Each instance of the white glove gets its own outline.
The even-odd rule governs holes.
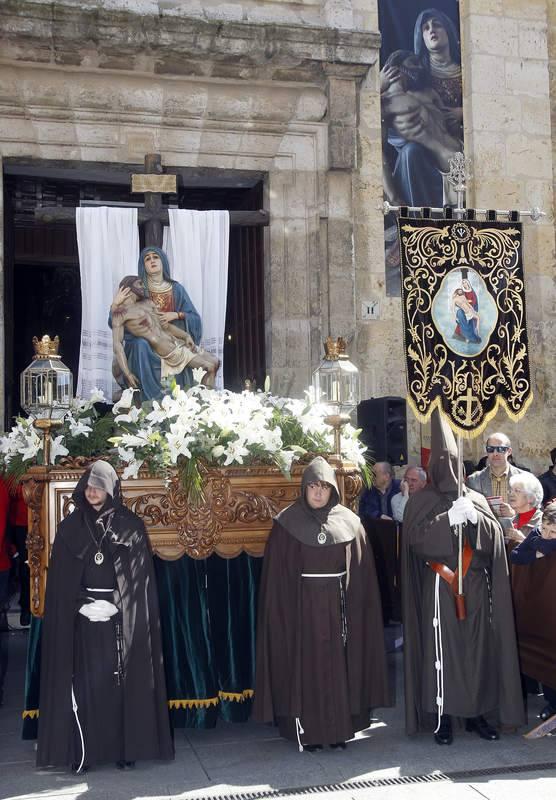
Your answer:
[[[80,613],[92,622],[101,622],[108,621],[112,616],[118,612],[118,608],[111,602],[104,600],[95,600],[94,602],[84,604],[79,610]]]
[[[461,496],[453,502],[452,506],[448,511],[448,517],[451,526],[461,525],[468,521],[475,525],[478,520],[478,516],[477,511],[471,500],[467,497]]]

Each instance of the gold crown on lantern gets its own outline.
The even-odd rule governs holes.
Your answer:
[[[45,358],[60,358],[59,353],[59,346],[60,340],[57,334],[54,339],[50,339],[50,336],[46,334],[39,340],[35,335],[32,340],[35,352],[34,359]]]
[[[325,356],[325,360],[337,360],[342,352],[342,341],[344,344],[344,352],[345,350],[345,341],[341,338],[335,339],[329,336],[324,340]]]

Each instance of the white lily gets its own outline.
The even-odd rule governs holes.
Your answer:
[[[150,430],[140,430],[133,434],[123,434],[120,438],[121,443],[126,447],[143,447],[149,443],[149,438]]]
[[[69,427],[71,435],[74,436],[84,435],[86,438],[93,431],[92,427],[88,424],[91,420],[88,418],[79,420],[75,420],[72,416],[69,419]]]
[[[205,369],[201,367],[195,367],[197,368],[192,368],[192,372],[193,378],[196,384],[201,384],[201,382],[203,378],[206,373]]]
[[[60,435],[51,440],[50,451],[50,464],[55,464],[55,463],[57,457],[67,455],[69,451],[62,443],[64,439],[64,435]]]
[[[41,437],[38,435],[34,429],[31,428],[27,431],[23,431],[16,451],[21,455],[23,460],[30,460],[35,458],[43,446]]]
[[[98,402],[107,403],[106,397],[105,396],[103,390],[97,387],[93,387],[90,391],[90,395],[89,402],[93,404]]]
[[[127,410],[132,406],[133,402],[133,396],[137,389],[129,388],[124,390],[119,401],[113,405],[112,412],[115,416],[117,414],[122,410]]]
[[[249,455],[249,450],[245,447],[243,442],[239,441],[235,441],[228,444],[225,450],[225,457],[224,466],[227,466],[235,462],[243,465],[243,457]]]
[[[114,420],[115,422],[120,423],[126,422],[129,423],[136,423],[139,419],[141,415],[141,409],[134,406],[130,407],[130,408],[128,413],[120,414],[117,415]]]
[[[133,479],[137,479],[139,471],[143,463],[143,460],[136,460],[134,459],[128,463],[122,474],[122,480]]]

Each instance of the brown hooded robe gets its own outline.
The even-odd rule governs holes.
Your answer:
[[[471,563],[463,584],[467,613],[466,620],[456,620],[453,591],[443,578],[439,580],[440,619],[441,623],[444,713],[469,718],[487,714],[494,722],[517,727],[525,722],[508,570],[502,530],[482,495],[466,488],[463,493],[471,499],[478,513],[478,525],[467,524],[464,530],[473,551]],[[432,417],[432,438],[429,471],[431,484],[409,498],[405,512],[402,539],[402,604],[403,608],[406,732],[411,735],[421,729],[433,731],[437,718],[437,678],[435,664],[438,660],[433,624],[436,574],[426,563],[430,560],[444,563],[453,571],[457,566],[458,541],[451,528],[447,513],[457,495],[457,449],[454,437],[447,423],[434,411]]]
[[[389,704],[381,609],[373,556],[358,517],[339,503],[339,494],[334,470],[319,456],[305,470],[300,498],[277,516],[266,547],[259,602],[254,717],[259,722],[276,722],[284,738],[297,740],[296,718],[303,729],[299,739],[303,745],[341,743],[369,725],[370,709]],[[325,481],[333,486],[330,502],[324,509],[312,510],[305,499],[306,485],[315,481]],[[340,573],[346,570],[346,577],[303,577],[302,573]],[[342,595],[344,600],[346,631],[343,626]],[[348,635],[344,646],[343,631]]]

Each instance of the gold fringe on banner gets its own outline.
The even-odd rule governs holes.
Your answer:
[[[449,425],[456,435],[460,435],[467,440],[471,440],[481,435],[491,421],[497,414],[502,407],[512,422],[518,422],[524,417],[534,398],[534,394],[531,392],[520,411],[516,414],[510,409],[503,398],[498,398],[494,409],[486,414],[481,425],[472,431],[462,428],[455,424],[451,418],[443,414]],[[417,409],[411,397],[407,396],[407,402],[418,421],[422,424],[429,422],[433,409],[436,408],[443,413],[443,406],[440,398],[435,399],[426,414],[421,414]]]

